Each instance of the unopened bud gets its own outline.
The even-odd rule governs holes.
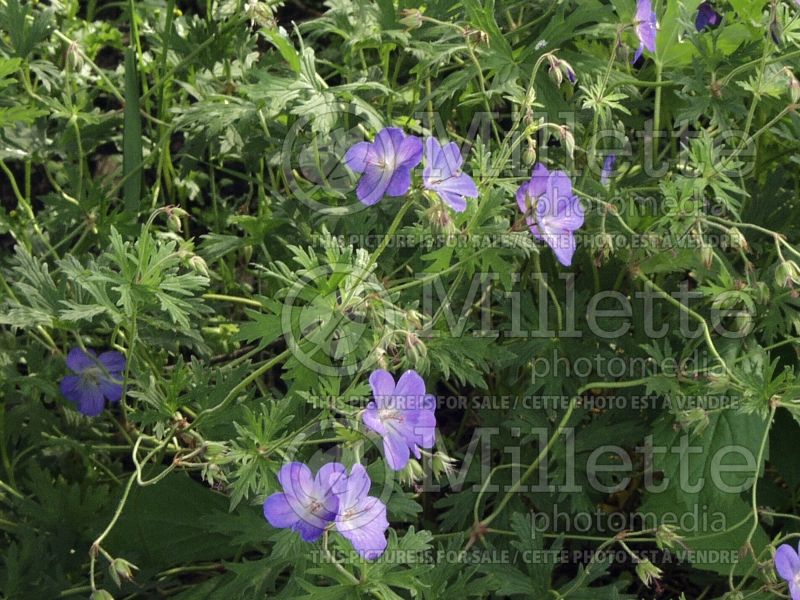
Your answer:
[[[552,61],[548,72],[551,79],[555,82],[557,86],[560,86],[563,81],[563,74],[559,66],[557,64],[553,65]]]
[[[272,11],[269,4],[265,2],[261,2],[257,0],[248,0],[245,6],[245,13],[250,22],[251,26],[256,26],[268,28],[276,26]]]
[[[438,451],[433,454],[432,461],[432,471],[434,476],[438,479],[443,476],[449,479],[455,472],[457,461],[457,459],[453,458],[442,452]]]
[[[427,356],[427,347],[414,332],[408,332],[406,336],[406,341],[405,345],[407,353],[415,364],[419,360]]]
[[[696,434],[700,434],[705,430],[709,423],[709,419],[708,415],[704,409],[698,407],[684,411],[678,415],[678,421],[682,429],[691,431]]]
[[[208,278],[210,277],[210,275],[206,261],[198,255],[193,255],[189,260],[189,265],[195,272],[199,273]]]
[[[789,75],[789,81],[788,85],[790,93],[791,98],[793,103],[798,103],[800,100],[800,82],[794,74],[790,72]]]
[[[662,574],[662,570],[655,566],[652,562],[645,558],[640,560],[637,564],[635,570],[637,575],[642,583],[648,588],[660,579]]]
[[[769,302],[770,298],[770,290],[768,285],[764,281],[760,281],[755,284],[754,289],[754,296],[756,300],[759,304],[765,305]]]
[[[437,231],[448,234],[455,233],[455,227],[449,210],[441,201],[434,201],[434,203],[427,213],[428,219],[431,224]]]
[[[710,268],[713,262],[714,254],[713,248],[709,245],[705,245],[701,247],[700,254],[703,265],[707,268]]]
[[[575,84],[577,79],[574,71],[572,67],[568,62],[563,60],[559,60],[559,64],[560,68],[569,82],[572,84]]]
[[[598,243],[599,252],[598,253],[598,257],[603,261],[607,260],[614,251],[613,238],[610,234],[606,233],[602,233],[600,237]]]
[[[400,479],[410,485],[423,480],[425,473],[420,463],[415,458],[411,458],[404,469],[400,473]]]
[[[482,30],[474,30],[476,31],[467,32],[467,35],[470,36],[474,35],[477,44],[481,45],[490,46],[490,39],[488,33]]]
[[[714,392],[720,392],[724,391],[728,389],[730,385],[730,380],[728,376],[723,374],[712,374],[707,375],[708,386],[708,390]]]
[[[175,206],[170,206],[166,208],[167,220],[167,224],[170,230],[177,233],[182,231],[182,225],[181,218],[189,215],[186,211],[179,207]]]
[[[133,570],[139,570],[136,566],[122,558],[115,558],[109,566],[109,572],[111,577],[118,587],[121,587],[121,580],[133,580]]]
[[[423,315],[419,312],[415,310],[411,309],[406,312],[405,317],[407,322],[412,325],[418,329],[422,328]]]
[[[529,138],[527,147],[524,154],[524,159],[527,164],[534,164],[537,158],[536,142]]]
[[[98,589],[93,592],[90,596],[90,600],[114,600],[114,597],[107,591],[103,589]]]
[[[675,545],[677,543],[681,542],[682,537],[676,533],[676,527],[669,525],[660,525],[656,531],[655,536],[658,548],[662,550],[666,548],[672,549]]]
[[[78,71],[83,67],[84,62],[83,55],[81,52],[77,41],[71,41],[67,47],[66,52],[66,63],[71,70]]]
[[[564,142],[566,151],[571,160],[574,156],[575,143],[574,136],[567,126],[562,126],[560,129],[560,134],[561,138]]]
[[[772,39],[776,46],[781,47],[782,45],[782,36],[783,32],[780,24],[777,20],[777,16],[773,18],[770,24],[769,33]]]
[[[736,249],[740,249],[746,252],[749,248],[747,241],[745,237],[738,228],[734,227],[729,229],[730,243],[731,247]]]
[[[422,26],[423,20],[422,16],[423,12],[421,9],[415,8],[405,9],[401,12],[402,17],[398,21],[409,29],[409,30],[418,28]]]
[[[786,288],[791,288],[795,285],[800,283],[800,269],[794,261],[784,261],[776,268],[775,279],[777,285]]]

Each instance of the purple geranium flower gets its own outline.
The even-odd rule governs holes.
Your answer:
[[[354,172],[363,173],[356,190],[357,197],[364,205],[373,205],[386,196],[394,197],[406,195],[411,185],[411,170],[420,163],[422,156],[422,143],[419,137],[404,134],[401,129],[392,127],[381,130],[376,136],[374,142],[360,142],[349,148],[344,158],[346,164]]]
[[[425,165],[423,173],[424,187],[435,192],[456,212],[463,212],[466,208],[466,197],[477,198],[478,192],[474,182],[470,176],[461,172],[463,159],[456,144],[452,142],[442,147],[436,139],[429,137],[425,143]]]
[[[714,8],[710,2],[703,2],[699,5],[695,22],[696,28],[698,32],[702,31],[707,27],[712,27],[718,25],[721,21],[722,17]]]
[[[774,559],[775,568],[779,575],[788,583],[789,591],[792,600],[800,600],[800,558],[797,551],[788,544],[784,544],[777,548]],[[800,545],[797,550],[800,551]]]
[[[349,540],[360,556],[369,560],[374,560],[382,554],[387,546],[386,531],[389,525],[386,515],[386,505],[377,498],[369,496],[371,481],[364,467],[359,463],[352,467],[350,477],[341,477],[334,487],[339,503],[339,509],[335,521],[336,530]]]
[[[651,0],[637,0],[637,6],[635,18],[635,30],[640,42],[640,45],[634,56],[633,62],[635,63],[641,56],[645,48],[651,52],[655,52],[656,46],[656,40],[657,22],[656,15],[652,8]]]
[[[285,492],[273,494],[266,499],[263,506],[264,517],[275,528],[289,528],[298,532],[304,541],[311,542],[318,540],[326,527],[335,520],[339,507],[339,500],[333,489],[339,480],[347,476],[345,468],[341,463],[329,463],[320,468],[315,478],[307,465],[297,462],[292,462],[283,466],[278,474],[278,479]]]
[[[426,394],[425,384],[422,378],[413,370],[405,371],[396,384],[391,374],[384,370],[375,370],[369,379],[375,400],[369,403],[363,415],[363,420],[367,427],[380,435],[383,439],[384,449],[387,463],[393,470],[400,470],[405,467],[412,451],[417,459],[421,457],[420,448],[432,448],[434,444],[436,421],[434,413],[435,409],[435,398],[431,395]]]
[[[91,350],[87,352],[78,347],[71,349],[66,359],[66,365],[74,374],[65,376],[60,383],[60,390],[67,399],[77,405],[78,411],[87,416],[98,416],[104,408],[106,400],[115,403],[120,401],[122,394],[123,373],[125,369],[125,358],[121,353],[114,351],[105,352],[97,356],[95,352]]]
[[[575,238],[573,232],[582,226],[584,221],[584,211],[577,197],[573,195],[571,181],[563,171],[549,171],[541,162],[534,167],[531,179],[520,187],[516,194],[518,205],[525,216],[532,233],[536,239],[543,240],[551,247],[560,263],[569,267],[576,248]]]
[[[609,182],[615,166],[616,162],[616,154],[612,153],[607,155],[604,161],[600,177],[600,181],[603,186],[607,186]]]

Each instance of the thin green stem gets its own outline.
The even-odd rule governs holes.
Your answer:
[[[758,495],[758,479],[761,466],[764,460],[765,452],[772,421],[775,415],[778,405],[777,403],[772,403],[769,414],[765,424],[765,428],[759,448],[756,463],[756,470],[751,491],[751,513],[752,523],[749,531],[742,546],[748,549],[758,528],[759,522]],[[739,589],[743,586],[747,579],[747,576],[743,577],[738,586],[733,584],[735,569],[737,563],[733,562],[730,567],[728,579],[730,590]]]
[[[507,504],[537,469],[542,460],[546,457],[567,425],[574,411],[581,396],[588,390],[597,388],[616,389],[640,386],[646,383],[648,379],[639,379],[621,382],[593,382],[582,386],[570,400],[568,407],[546,445],[524,473],[508,490],[492,513],[476,524],[480,528],[485,528],[499,516]]]
[[[90,557],[90,583],[92,591],[96,590],[95,573],[95,565],[97,554],[103,541],[111,531],[120,517],[128,498],[131,490],[136,479],[136,475],[132,474],[129,478],[117,507],[111,520],[103,531],[94,541],[89,551]]]

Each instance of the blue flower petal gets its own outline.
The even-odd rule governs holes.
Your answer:
[[[96,359],[93,351],[85,352],[80,347],[76,347],[71,349],[66,358],[66,364],[69,369],[76,373],[80,373],[88,368],[96,367],[97,365]]]

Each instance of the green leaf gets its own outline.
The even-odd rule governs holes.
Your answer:
[[[155,485],[144,487],[133,486],[124,510],[106,543],[113,556],[122,556],[141,567],[143,572],[149,568],[161,570],[170,566],[193,561],[234,558],[237,548],[225,542],[225,535],[218,532],[212,535],[211,525],[218,515],[227,513],[227,498],[194,481],[184,474],[171,474]],[[157,473],[145,473],[146,478]]]
[[[668,0],[666,11],[658,18],[659,26],[656,38],[656,45],[655,60],[663,67],[667,66],[684,65],[691,62],[691,57],[696,53],[696,49],[690,41],[682,38],[682,34],[684,30],[684,24],[681,18],[682,14],[694,14],[701,0]]]
[[[276,29],[264,29],[263,32],[267,38],[278,50],[282,56],[287,62],[292,70],[296,73],[300,73],[301,67],[300,57],[297,51],[291,43]]]
[[[133,48],[127,48],[125,52],[125,96],[123,142],[123,197],[126,210],[138,212],[142,195],[142,168],[143,164],[142,133],[139,98],[140,92],[136,61],[136,54]]]

